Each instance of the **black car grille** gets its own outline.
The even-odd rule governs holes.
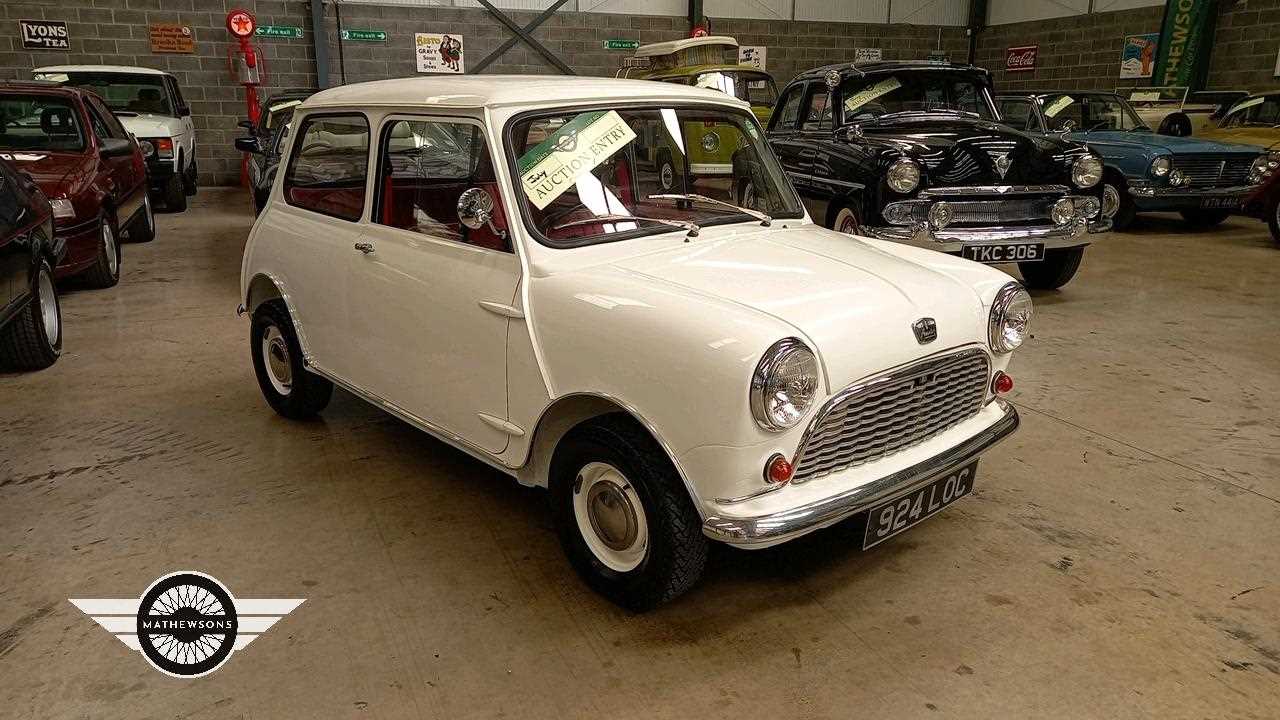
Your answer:
[[[1006,192],[1001,192],[1001,186],[979,186],[975,187],[945,187],[928,189],[916,200],[900,201],[897,205],[907,209],[898,217],[886,217],[886,221],[895,225],[911,225],[926,221],[930,205],[936,200],[945,200],[955,213],[949,227],[984,227],[1006,225],[1051,224],[1051,209],[1054,203],[1068,194],[1064,186],[1005,186]]]
[[[876,460],[919,444],[977,414],[985,401],[989,372],[988,357],[983,351],[970,350],[917,364],[848,389],[822,409],[811,425],[796,455],[794,482],[817,478]]]
[[[1195,155],[1193,156],[1176,156],[1173,161],[1173,168],[1181,171],[1190,178],[1189,187],[1229,187],[1247,184],[1247,180],[1254,158],[1249,156],[1229,155]]]

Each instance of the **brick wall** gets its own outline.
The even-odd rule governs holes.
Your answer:
[[[315,86],[309,3],[302,0],[59,0],[42,3],[6,0],[0,8],[0,78],[27,78],[31,67],[58,64],[116,64],[152,67],[176,74],[191,105],[198,136],[198,164],[203,185],[238,183],[240,157],[231,144],[241,132],[235,124],[245,116],[242,88],[227,78],[227,51],[232,44],[223,22],[230,7],[244,7],[256,13],[259,23],[303,27],[304,39],[258,38],[267,62],[266,95],[271,88]],[[413,33],[449,31],[465,36],[467,65],[473,66],[511,36],[508,30],[483,9],[343,5],[342,18],[344,28],[385,30],[390,34],[387,43],[344,42],[346,82],[416,75],[413,47]],[[851,58],[855,47],[882,47],[887,59],[922,58],[939,43],[937,27],[750,20],[715,20],[714,31],[735,36],[744,44],[769,46],[768,66],[781,83],[809,67]],[[631,39],[645,43],[676,39],[688,32],[685,18],[583,13],[557,13],[533,34],[581,75],[613,76],[630,51],[603,51],[602,39]],[[68,21],[72,47],[69,52],[23,50],[16,31],[18,18]],[[196,54],[152,54],[146,25],[153,22],[185,23],[194,29]],[[538,53],[521,42],[486,69],[486,73],[557,73]],[[331,84],[341,82],[334,7],[327,7]],[[968,44],[961,28],[944,28],[941,45],[955,60],[965,58]],[[509,14],[521,27],[533,19],[535,13],[513,12]]]
[[[1126,35],[1160,32],[1164,9],[1161,5],[1120,11],[995,26],[985,29],[979,37],[977,63],[991,68],[998,89],[1011,91],[1041,88],[1070,89],[1113,89],[1117,87],[1151,84],[1149,80],[1120,80],[1119,67],[1122,44]],[[1277,53],[1280,49],[1280,0],[1221,0],[1206,88],[1263,91],[1280,88],[1280,78],[1273,77]],[[1040,45],[1036,71],[1008,73],[1004,72],[1006,48],[1034,44]]]

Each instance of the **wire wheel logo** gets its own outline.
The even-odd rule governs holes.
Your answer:
[[[137,635],[144,655],[153,666],[165,673],[185,677],[197,677],[214,671],[230,656],[237,635],[238,619],[231,594],[214,578],[198,573],[178,573],[159,579],[143,594],[137,616]]]

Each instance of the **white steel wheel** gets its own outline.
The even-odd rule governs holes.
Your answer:
[[[857,234],[860,224],[856,214],[851,208],[845,207],[839,210],[835,218],[832,228],[839,232],[849,234]]]
[[[58,348],[60,341],[60,318],[59,301],[55,290],[51,273],[43,265],[39,271],[38,282],[38,299],[41,318],[47,343],[50,348]]]
[[[273,325],[268,327],[262,336],[261,347],[263,364],[267,371],[267,376],[273,388],[279,395],[287,397],[291,392],[293,383],[292,370],[288,344],[280,330],[277,326]]]
[[[594,556],[607,567],[618,572],[628,572],[638,567],[644,559],[649,544],[648,523],[642,502],[635,489],[622,472],[611,464],[600,462],[589,462],[579,471],[573,485],[573,510],[579,532]]]

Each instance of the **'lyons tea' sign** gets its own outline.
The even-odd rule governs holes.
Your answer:
[[[1033,45],[1007,48],[1005,72],[1034,71],[1038,53],[1038,45]]]

